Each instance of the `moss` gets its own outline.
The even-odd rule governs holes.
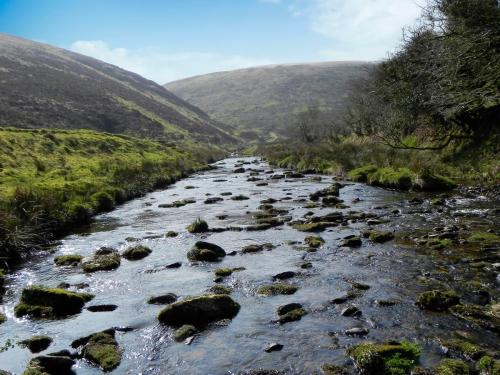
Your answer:
[[[500,375],[500,361],[493,358],[487,355],[485,355],[477,362],[476,367],[478,371],[479,369],[480,375]]]
[[[209,229],[207,222],[200,218],[198,218],[186,228],[190,233],[202,233],[208,231],[208,227]]]
[[[314,223],[310,223],[294,224],[292,227],[297,230],[305,232],[320,232],[325,230],[328,225],[328,223],[318,222],[312,222]]]
[[[348,373],[344,367],[338,366],[330,364],[325,364],[322,366],[322,370],[325,375],[347,375]]]
[[[383,243],[391,240],[394,239],[394,235],[392,232],[386,231],[378,232],[380,231],[371,231],[369,238],[372,241],[378,243]]]
[[[84,261],[82,265],[83,270],[90,273],[100,271],[106,271],[113,270],[119,267],[121,263],[121,259],[119,254],[115,251],[110,253],[104,254],[94,254],[94,256],[88,260]]]
[[[479,326],[491,331],[496,332],[500,332],[500,318],[498,312],[498,304],[485,306],[481,306],[470,304],[465,304],[463,305],[457,305],[450,308],[452,314],[471,323]]]
[[[144,258],[153,252],[152,251],[151,249],[145,246],[141,245],[137,245],[128,248],[124,251],[122,255],[125,259],[132,260],[139,260]]]
[[[258,288],[257,293],[263,295],[269,296],[276,295],[289,295],[293,294],[298,290],[298,286],[282,283],[276,283],[274,284],[270,284],[264,285]]]
[[[324,239],[319,236],[307,236],[304,241],[307,244],[311,247],[315,248],[319,248],[321,246],[325,243]]]
[[[380,343],[362,343],[348,349],[348,354],[354,361],[361,373],[378,374],[405,375],[409,373],[412,368],[416,365],[420,356],[420,347],[416,344],[405,341],[400,343],[396,342]]]
[[[473,242],[480,242],[484,244],[488,244],[499,243],[500,241],[500,236],[497,235],[493,233],[481,232],[475,232],[468,237],[468,241]]]
[[[460,360],[452,359],[443,359],[438,365],[435,370],[435,375],[469,375],[469,369],[466,363]]]
[[[447,348],[450,352],[465,358],[465,359],[476,360],[483,356],[485,352],[482,348],[477,345],[467,341],[458,339],[451,339],[449,340],[445,340],[441,343],[443,347]]]
[[[380,168],[374,172],[368,175],[368,184],[379,186],[391,188],[407,190],[411,188],[414,180],[416,176],[414,172],[406,168],[400,168],[396,169],[390,168]]]
[[[38,336],[34,336],[30,338],[19,342],[20,345],[26,347],[33,353],[37,353],[42,351],[48,348],[52,342],[53,340],[49,336],[39,335]]]
[[[219,260],[226,255],[225,251],[220,246],[207,242],[201,241],[197,241],[193,247],[187,254],[187,258],[191,261],[202,261],[215,262]]]
[[[435,239],[428,240],[426,243],[426,246],[435,250],[438,250],[443,249],[448,247],[452,244],[451,240],[447,239],[439,239],[435,238]]]
[[[228,287],[221,285],[215,285],[210,288],[210,293],[215,294],[223,294],[227,295],[231,294],[231,289]]]
[[[83,256],[76,254],[66,254],[68,255],[63,255],[55,257],[54,261],[57,266],[75,266],[81,263],[81,261],[83,258]]]
[[[195,326],[189,325],[184,325],[176,329],[172,335],[172,337],[175,341],[180,342],[185,340],[190,337],[195,335],[198,331]]]
[[[283,314],[279,316],[279,323],[282,324],[289,322],[297,321],[307,314],[306,310],[302,308],[297,308]]]
[[[92,335],[82,351],[83,357],[93,363],[97,365],[104,371],[110,371],[116,368],[120,364],[122,355],[117,342],[114,337],[114,334],[100,332]]]
[[[23,289],[20,301],[15,308],[15,313],[18,318],[27,315],[33,318],[51,318],[62,317],[75,314],[81,312],[84,304],[92,299],[93,295],[85,293],[76,293],[56,288],[52,289],[39,286],[34,286]]]
[[[228,268],[219,268],[214,271],[215,275],[218,276],[224,277],[229,276],[233,273],[232,269]]]
[[[360,182],[368,182],[368,176],[375,172],[378,168],[376,166],[372,165],[367,165],[362,167],[351,170],[348,174],[348,175],[353,181]]]
[[[458,295],[454,291],[450,290],[433,290],[420,294],[417,301],[417,305],[423,309],[435,311],[444,311],[460,302]]]

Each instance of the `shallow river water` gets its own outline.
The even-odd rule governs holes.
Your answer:
[[[54,340],[47,353],[68,349],[72,340],[112,327],[132,327],[130,332],[117,332],[117,340],[123,351],[123,360],[114,374],[234,374],[259,368],[283,370],[291,374],[320,374],[322,363],[350,364],[344,348],[364,340],[378,341],[392,339],[416,341],[424,347],[421,362],[424,366],[434,366],[441,356],[435,338],[450,338],[465,330],[469,338],[495,349],[497,336],[493,333],[473,326],[448,314],[431,313],[420,310],[414,303],[418,293],[429,289],[429,285],[418,282],[422,275],[436,274],[436,282],[449,283],[450,273],[459,272],[461,266],[452,253],[434,257],[402,240],[376,244],[364,240],[360,248],[340,247],[342,238],[368,228],[365,222],[330,228],[320,234],[326,243],[315,252],[307,252],[302,248],[292,245],[291,241],[303,242],[308,233],[297,231],[287,224],[262,231],[226,231],[218,233],[190,234],[185,227],[200,216],[212,227],[243,226],[254,224],[252,216],[263,199],[276,198],[275,208],[287,208],[293,220],[300,219],[309,211],[322,214],[338,210],[334,208],[307,208],[309,194],[332,184],[332,176],[322,176],[322,181],[312,181],[313,175],[292,179],[269,179],[267,163],[246,157],[244,168],[260,171],[259,178],[267,178],[268,186],[260,186],[248,181],[249,173],[232,173],[242,159],[233,158],[216,163],[217,169],[195,174],[162,191],[157,191],[127,203],[109,213],[98,216],[88,230],[65,237],[52,255],[33,259],[9,277],[3,308],[9,320],[0,326],[0,347],[9,339],[14,343],[36,334],[50,335]],[[146,304],[148,297],[173,292],[181,298],[206,293],[214,284],[214,270],[220,267],[245,267],[244,271],[234,273],[221,283],[232,288],[231,297],[241,305],[240,313],[227,325],[214,325],[196,336],[189,345],[171,340],[172,328],[160,325],[156,317],[162,306]],[[340,190],[340,197],[349,207],[341,211],[373,212],[389,222],[375,227],[402,233],[413,233],[442,223],[444,214],[410,205],[407,200],[423,194],[392,191],[360,184],[348,184]],[[62,282],[89,284],[83,291],[95,294],[94,300],[87,305],[115,304],[119,307],[113,312],[91,312],[84,309],[82,313],[62,320],[42,321],[14,318],[13,311],[23,287],[32,284],[54,287]],[[111,246],[123,251],[129,244],[127,237],[134,237],[153,250],[151,255],[139,261],[122,260],[121,266],[114,271],[85,274],[80,268],[55,267],[54,256],[68,253],[90,255],[101,246]],[[220,245],[228,252],[237,251],[236,256],[226,256],[221,262],[190,264],[185,255],[196,241],[201,239]],[[296,294],[265,297],[255,293],[259,286],[272,282],[272,276],[282,271],[294,271],[299,274],[288,282],[300,287]],[[451,220],[455,222],[466,215],[479,226],[492,224],[496,218],[486,215],[475,217],[475,213],[492,209],[490,201],[455,200],[454,212],[465,212]],[[20,375],[33,355],[28,350],[16,345],[0,353],[0,368]],[[371,286],[352,302],[363,312],[359,318],[340,316],[342,307],[328,302],[352,289],[352,281]],[[280,325],[275,323],[277,307],[292,302],[301,302],[309,313],[299,321]],[[268,242],[276,245],[274,249],[253,254],[240,254],[243,246]],[[223,192],[247,195],[250,200],[236,201],[225,195],[223,202],[204,204],[206,197],[219,196]],[[75,367],[76,374],[102,374],[101,370],[80,359]],[[169,203],[184,198],[195,198],[196,203],[177,208],[159,208],[158,204]],[[364,338],[346,336],[343,331],[357,326],[369,328],[369,334]],[[266,353],[263,349],[273,341],[284,345],[281,351]],[[380,306],[374,302],[381,299],[396,299],[401,302],[393,306]],[[497,280],[489,274],[483,280],[495,289]],[[167,270],[161,266],[180,261],[181,268]],[[180,232],[177,237],[164,237],[167,231]],[[299,268],[304,261],[313,263],[310,269]],[[439,278],[441,268],[445,279]],[[274,174],[284,173],[276,168]],[[456,277],[467,277],[465,272]]]

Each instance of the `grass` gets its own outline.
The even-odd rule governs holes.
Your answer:
[[[221,157],[225,153],[217,148],[186,141],[175,145],[149,140],[143,140],[121,135],[114,135],[84,130],[25,130],[0,127],[0,258],[14,259],[38,245],[42,244],[53,235],[63,234],[76,225],[88,223],[96,213],[108,211],[127,200],[158,188],[164,187],[189,173],[203,168],[205,162]]]

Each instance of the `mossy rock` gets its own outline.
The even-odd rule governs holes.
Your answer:
[[[231,196],[230,200],[238,201],[249,200],[250,198],[244,195],[234,195],[236,196]]]
[[[187,254],[187,258],[191,261],[202,261],[215,262],[221,260],[219,259],[226,256],[226,252],[220,246],[210,243],[202,241],[197,241],[193,247]]]
[[[197,202],[193,199],[181,199],[183,200],[178,200],[173,202],[169,204],[162,204],[158,205],[158,207],[163,208],[177,208],[182,207],[188,204],[191,204]]]
[[[284,324],[290,322],[301,320],[303,316],[307,315],[307,311],[301,307],[299,307],[286,312],[280,315],[278,320],[280,324]]]
[[[52,342],[53,341],[51,337],[43,335],[37,335],[25,340],[20,341],[19,344],[24,347],[26,347],[33,353],[38,353],[48,348]]]
[[[214,273],[216,276],[225,277],[230,276],[233,272],[233,270],[229,268],[219,268],[214,271]]]
[[[7,321],[7,316],[5,314],[1,313],[0,314],[0,324],[1,324]]]
[[[39,286],[34,286],[23,289],[20,301],[15,308],[15,314],[18,318],[27,315],[33,318],[52,318],[63,317],[80,313],[85,303],[92,299],[93,295],[85,293],[80,293],[72,292],[57,288],[47,288]]]
[[[488,330],[498,333],[500,333],[500,315],[498,309],[499,304],[485,306],[481,306],[470,304],[465,304],[463,305],[457,305],[450,308],[450,311],[453,315],[463,319],[471,323],[479,326]]]
[[[203,233],[208,231],[209,227],[206,221],[202,220],[203,219],[198,218],[186,228],[190,233]]]
[[[420,356],[420,349],[418,345],[406,341],[401,342],[371,343],[362,343],[348,349],[347,353],[353,360],[360,374],[380,374],[403,375],[408,374],[417,363]]]
[[[438,365],[435,369],[435,375],[469,375],[470,371],[466,363],[460,360],[454,359],[442,359]]]
[[[341,246],[346,247],[351,247],[351,248],[355,247],[359,247],[362,245],[362,241],[360,237],[360,236],[351,235],[343,239],[342,243],[341,241]]]
[[[186,324],[187,325],[183,325],[174,331],[173,335],[172,333],[172,338],[177,342],[181,342],[185,340],[190,337],[194,336],[198,331],[194,326]]]
[[[165,304],[169,304],[177,301],[178,297],[173,293],[168,293],[161,295],[152,297],[148,299],[147,303],[150,304],[161,304],[159,305]]]
[[[447,340],[443,340],[441,343],[441,346],[447,349],[449,353],[453,356],[459,356],[467,360],[477,360],[483,356],[486,352],[481,347],[473,343],[464,340],[456,339],[451,339]]]
[[[105,249],[100,249],[89,259],[82,262],[82,267],[84,271],[90,273],[100,271],[106,271],[113,270],[119,267],[121,263],[121,259],[120,255],[116,250],[108,248],[103,248]]]
[[[275,247],[274,246],[274,245],[270,243],[265,243],[263,244],[254,244],[248,245],[242,248],[242,253],[253,253],[262,251],[265,249],[269,250]]]
[[[221,285],[215,285],[210,288],[210,293],[213,294],[218,294],[227,295],[231,294],[231,289],[228,287]]]
[[[179,327],[186,324],[192,325],[199,328],[204,326],[210,323],[224,319],[232,319],[237,315],[240,309],[240,305],[227,295],[212,294],[188,298],[184,300],[169,305],[160,312],[158,316],[160,323],[175,327]]]
[[[450,290],[433,290],[420,294],[417,301],[417,305],[421,308],[426,310],[437,311],[446,311],[451,307],[456,305],[460,303],[460,300],[458,296],[454,291]]]
[[[258,288],[257,293],[263,295],[269,296],[278,295],[290,295],[295,293],[298,289],[298,287],[294,285],[282,283],[273,283],[275,284],[270,284],[264,285]]]
[[[423,175],[418,176],[414,183],[414,187],[426,191],[445,191],[454,189],[457,186],[455,182],[448,178],[437,174],[424,173]]]
[[[300,231],[307,232],[321,232],[325,230],[329,225],[329,223],[323,222],[311,222],[307,223],[301,223],[293,224],[292,227],[293,228]]]
[[[169,238],[177,237],[178,235],[178,233],[174,231],[169,231],[166,233],[166,237],[171,237]]]
[[[125,259],[133,261],[134,260],[138,260],[142,259],[146,257],[152,253],[151,249],[145,246],[141,245],[137,245],[128,248],[124,251],[122,255]]]
[[[76,363],[73,359],[67,356],[49,356],[41,355],[43,356],[38,356],[30,360],[26,369],[23,373],[23,375],[67,375],[74,374],[71,367]]]
[[[92,335],[88,341],[84,346],[82,350],[82,354],[84,358],[98,366],[104,371],[107,372],[117,368],[121,361],[122,354],[113,332],[105,331],[107,332],[100,332]]]
[[[476,363],[476,367],[477,369],[480,373],[480,375],[500,375],[500,361],[493,358],[487,355],[485,355]]]
[[[319,236],[307,236],[304,240],[304,242],[313,248],[318,248],[322,246],[325,242],[323,238]]]
[[[62,255],[54,257],[54,263],[58,266],[76,266],[80,264],[83,258],[83,256],[78,254],[65,254],[67,255]]]
[[[430,248],[435,250],[439,250],[444,249],[448,247],[452,244],[451,240],[447,239],[442,239],[434,238],[432,239],[431,239],[426,242],[426,246]]]
[[[483,232],[474,232],[466,239],[470,242],[478,242],[487,245],[498,243],[500,243],[500,236],[497,235],[493,233]]]
[[[377,243],[384,243],[394,239],[394,235],[392,232],[388,231],[371,231],[370,235],[369,236],[369,240],[370,240]]]

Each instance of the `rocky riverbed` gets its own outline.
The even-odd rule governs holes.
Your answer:
[[[127,374],[357,374],[402,374],[411,372],[423,374],[498,374],[500,370],[498,336],[500,332],[499,277],[498,200],[473,189],[443,194],[393,191],[317,175],[275,169],[256,158],[230,159],[217,162],[213,170],[193,175],[166,190],[154,192],[98,217],[90,227],[63,239],[50,256],[39,255],[5,278],[6,291],[0,309],[6,321],[0,324],[0,369],[16,374],[68,373],[99,374],[105,371]]]

